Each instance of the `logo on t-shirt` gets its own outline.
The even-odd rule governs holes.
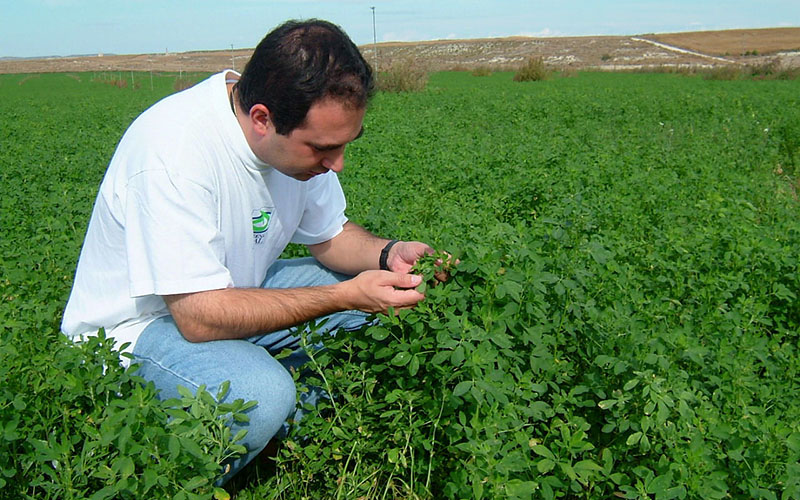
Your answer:
[[[256,244],[263,242],[264,234],[268,230],[272,214],[272,209],[266,208],[262,208],[257,210],[253,210],[251,214],[254,239]]]

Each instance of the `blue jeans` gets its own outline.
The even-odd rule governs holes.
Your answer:
[[[133,348],[134,363],[139,365],[138,375],[153,383],[160,390],[159,397],[163,399],[178,397],[177,386],[181,385],[195,392],[201,384],[215,397],[222,382],[230,381],[230,390],[221,402],[232,401],[240,398],[246,401],[254,400],[259,403],[247,411],[249,422],[232,424],[232,436],[244,427],[248,432],[242,443],[249,452],[232,462],[230,471],[221,479],[223,484],[256,456],[281,429],[288,417],[295,414],[297,408],[295,383],[287,368],[301,366],[308,358],[300,347],[296,327],[239,340],[224,340],[195,343],[184,340],[170,315],[154,320],[142,333]],[[291,288],[335,284],[351,277],[330,271],[312,258],[278,260],[269,270],[261,288]],[[328,316],[323,331],[333,331],[340,328],[357,329],[366,323],[367,315],[359,311],[346,311]],[[279,361],[272,356],[287,348],[294,350],[292,355]]]

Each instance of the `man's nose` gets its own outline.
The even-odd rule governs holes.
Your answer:
[[[337,173],[342,172],[344,165],[344,148],[342,147],[323,159],[322,166]]]

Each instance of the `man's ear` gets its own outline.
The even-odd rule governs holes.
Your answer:
[[[267,135],[270,131],[274,132],[274,127],[271,120],[271,114],[268,108],[263,104],[256,104],[251,107],[249,115],[255,132],[260,135]]]

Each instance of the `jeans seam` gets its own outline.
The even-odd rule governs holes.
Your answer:
[[[182,381],[186,382],[188,388],[194,388],[195,392],[199,389],[200,385],[201,384],[197,384],[189,379],[173,370],[166,367],[157,361],[150,357],[137,355],[134,352],[134,357],[138,360],[148,361],[149,362],[159,369],[173,376]]]

